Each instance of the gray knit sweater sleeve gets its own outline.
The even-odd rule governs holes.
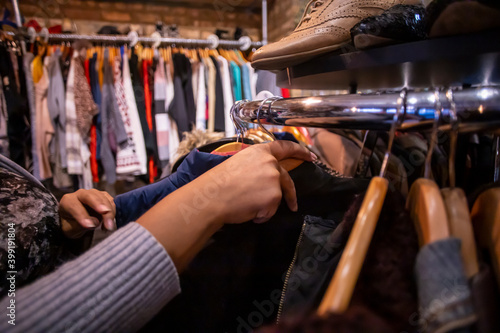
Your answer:
[[[148,231],[136,223],[130,223],[90,250],[80,257],[61,266],[58,270],[15,292],[15,298],[6,297],[0,301],[0,332],[135,332],[146,323],[166,304],[181,291],[176,268],[165,250]],[[15,299],[15,326],[9,325],[8,308],[11,299]]]

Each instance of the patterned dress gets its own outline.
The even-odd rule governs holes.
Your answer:
[[[5,168],[0,165],[0,276],[7,277],[7,272],[13,270],[8,264],[8,242],[9,224],[15,228],[15,256],[16,288],[19,288],[52,271],[61,261],[64,237],[62,233],[58,211],[58,203],[55,197],[44,187],[24,177]],[[0,298],[6,295],[8,289],[8,281],[0,278]]]

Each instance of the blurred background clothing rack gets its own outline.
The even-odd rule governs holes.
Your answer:
[[[214,48],[218,47],[239,48],[243,50],[250,48],[258,48],[262,46],[262,42],[255,42],[247,43],[246,41],[242,41],[207,39],[193,39],[175,38],[163,37],[159,38],[149,37],[137,37],[136,42],[140,43],[153,44],[159,41],[161,45],[164,44],[184,46],[203,47],[210,47]],[[46,36],[49,42],[86,41],[93,42],[110,43],[108,44],[119,43],[129,43],[133,42],[133,38],[126,35],[90,35],[68,34],[50,34]],[[25,38],[31,37],[27,34],[21,33],[6,32],[7,35]],[[37,33],[35,37],[44,37],[42,33]]]

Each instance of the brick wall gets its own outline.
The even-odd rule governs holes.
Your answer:
[[[260,9],[254,8],[239,8],[230,6],[231,0],[215,0],[212,5],[197,8],[180,5],[174,6],[163,5],[156,2],[152,4],[143,2],[127,3],[116,1],[111,2],[76,0],[20,0],[19,3],[21,12],[27,19],[36,18],[42,26],[49,26],[61,23],[64,18],[70,20],[78,33],[84,34],[97,32],[102,25],[114,25],[123,31],[132,24],[136,25],[142,34],[149,35],[155,30],[155,23],[160,20],[169,25],[176,24],[183,38],[205,38],[218,28],[228,30],[232,34],[236,26],[243,28],[254,40],[261,40],[261,20]],[[10,1],[0,0],[0,4],[5,5],[11,10]]]

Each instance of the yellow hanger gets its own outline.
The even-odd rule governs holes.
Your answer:
[[[388,180],[384,178],[387,164],[389,159],[395,135],[396,127],[399,121],[399,116],[402,112],[406,96],[406,91],[403,91],[401,97],[398,101],[399,105],[390,130],[388,146],[387,150],[381,170],[380,176],[372,178],[369,185],[347,243],[336,270],[319,307],[317,311],[318,315],[323,316],[330,312],[341,313],[345,311],[348,307],[372,238],[383,206],[388,187]]]

